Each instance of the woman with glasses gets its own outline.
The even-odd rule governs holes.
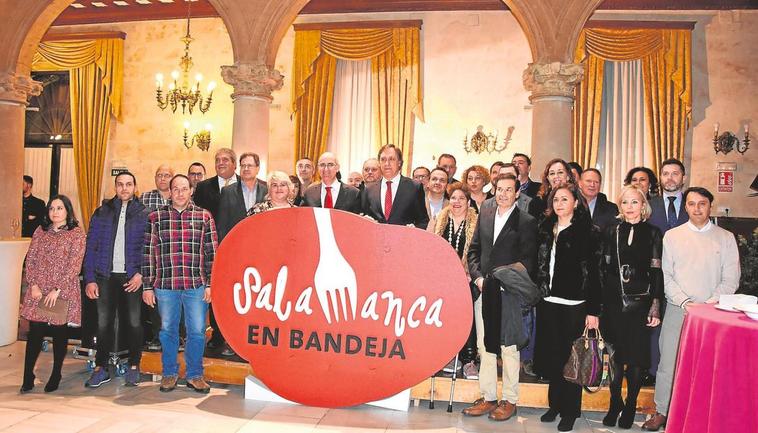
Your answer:
[[[253,206],[248,212],[248,216],[254,215],[274,209],[295,207],[290,198],[291,194],[294,190],[293,184],[289,177],[286,173],[279,171],[274,171],[269,175],[267,183],[268,185],[268,193],[264,201]]]
[[[81,289],[79,281],[79,275],[84,254],[86,237],[84,230],[79,226],[70,200],[65,195],[58,195],[51,198],[47,207],[48,213],[42,225],[36,229],[27,255],[25,276],[28,287],[24,297],[20,316],[30,321],[25,355],[23,381],[20,392],[25,393],[33,390],[35,378],[34,368],[41,349],[44,336],[51,335],[53,339],[53,367],[48,381],[44,388],[45,392],[52,392],[58,388],[61,377],[61,371],[68,345],[68,327],[81,327]],[[62,309],[62,315],[57,313]]]
[[[619,428],[628,429],[633,425],[636,412],[636,404],[641,385],[642,375],[651,366],[650,337],[652,329],[660,324],[660,305],[664,295],[661,265],[662,245],[662,234],[658,228],[646,222],[651,210],[644,190],[631,185],[623,188],[618,199],[620,224],[608,227],[604,234],[604,268],[605,282],[602,293],[603,309],[603,336],[615,349],[616,375],[610,385],[611,392],[609,410],[602,423],[607,426],[615,426],[618,421]],[[627,380],[627,391],[626,402],[621,397],[621,383],[625,372]]]

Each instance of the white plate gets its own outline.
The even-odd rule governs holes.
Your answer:
[[[733,307],[733,306],[718,304],[713,305],[718,309],[723,311],[732,312],[741,312]]]

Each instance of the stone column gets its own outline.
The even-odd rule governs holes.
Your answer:
[[[256,152],[261,158],[260,177],[264,177],[267,172],[269,137],[269,115],[270,105],[273,99],[272,92],[281,89],[283,85],[283,76],[279,71],[262,64],[239,63],[232,66],[222,66],[222,76],[225,82],[233,86],[234,90],[232,96],[234,104],[234,111],[232,141],[232,147],[238,155],[244,152]]]
[[[580,64],[554,62],[545,64],[531,63],[523,73],[523,80],[525,88],[531,92],[530,100],[533,105],[532,132],[532,150],[533,172],[537,177],[550,159],[558,157],[570,162],[572,153],[571,144],[572,138],[572,112],[574,100],[574,88],[582,80],[584,73],[584,67]]]
[[[0,73],[0,129],[2,136],[0,148],[0,162],[2,160],[3,174],[0,178],[0,195],[3,199],[3,206],[0,206],[0,237],[9,237],[13,235],[11,221],[15,219],[21,223],[22,211],[22,180],[24,165],[25,108],[28,104],[28,96],[39,95],[42,90],[41,83],[34,81],[28,76],[23,76],[10,73]],[[16,233],[19,237],[21,232],[20,226]]]

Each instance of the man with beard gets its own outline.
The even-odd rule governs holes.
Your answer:
[[[652,211],[649,222],[660,229],[662,234],[687,222],[689,218],[685,205],[683,194],[684,181],[686,176],[685,168],[682,162],[673,158],[664,161],[661,165],[661,170],[659,179],[663,195],[651,197],[650,204]],[[651,335],[651,367],[647,376],[642,379],[643,386],[650,386],[655,384],[660,355],[659,342],[662,327],[655,327]],[[661,307],[662,318],[665,313],[666,307],[665,303]]]

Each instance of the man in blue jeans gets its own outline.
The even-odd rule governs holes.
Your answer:
[[[186,374],[187,386],[201,393],[209,393],[210,387],[204,379],[202,362],[205,343],[205,330],[206,316],[211,298],[211,270],[218,243],[215,224],[210,212],[191,203],[192,189],[188,178],[181,174],[173,177],[170,183],[171,203],[150,213],[145,234],[145,244],[142,267],[143,281],[143,301],[152,308],[158,303],[161,320],[160,340],[162,347],[162,376],[160,391],[167,392],[174,390],[178,379],[177,355],[179,343],[179,324],[183,308],[187,335],[185,350]]]

